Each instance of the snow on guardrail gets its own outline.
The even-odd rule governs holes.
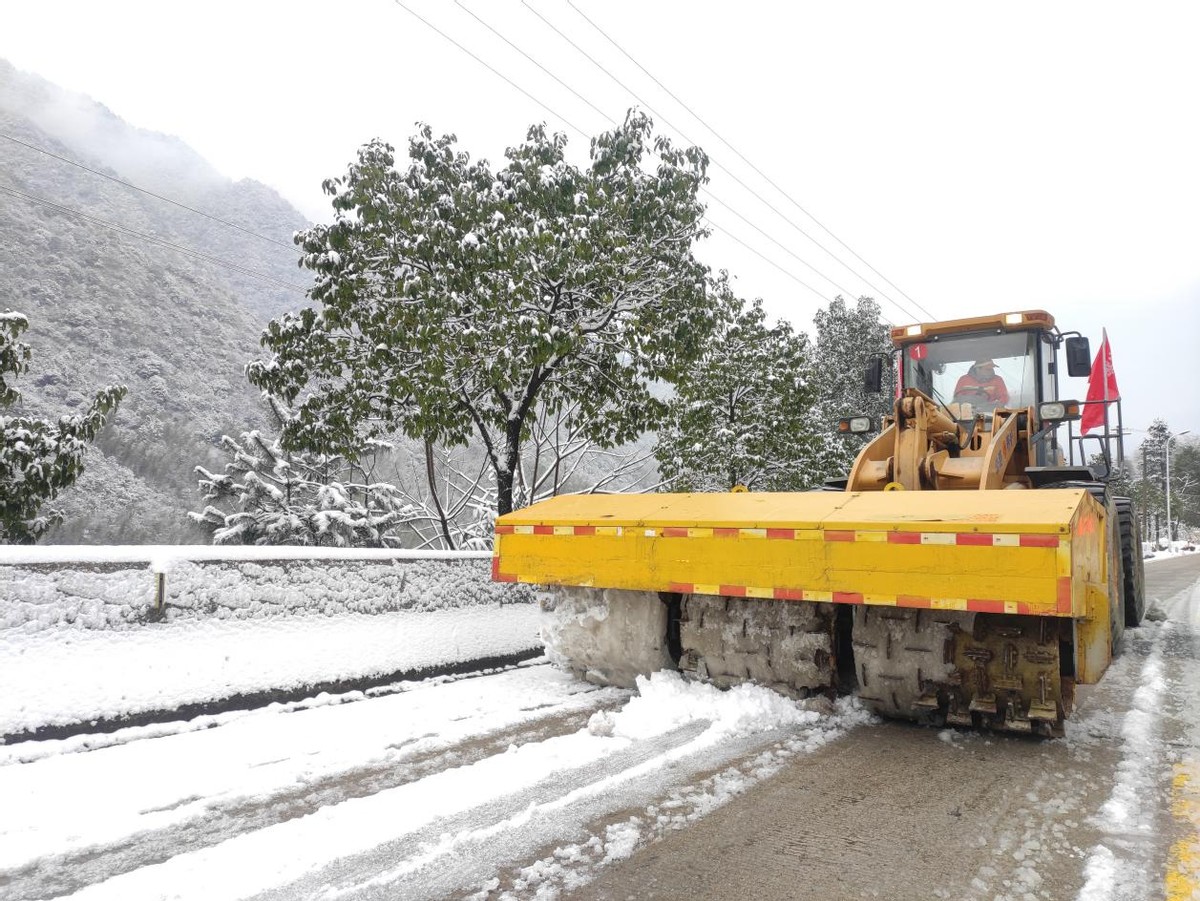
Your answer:
[[[0,547],[0,628],[33,631],[50,628],[122,629],[157,619],[168,622],[184,618],[248,619],[284,615],[376,614],[403,611],[423,612],[492,604],[530,603],[534,598],[527,586],[492,583],[489,552],[433,552],[286,547],[141,546],[116,547]]]

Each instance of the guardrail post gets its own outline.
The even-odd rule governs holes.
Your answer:
[[[165,601],[165,588],[166,572],[159,572],[155,573],[156,585],[156,593],[154,609],[155,618],[162,617]]]

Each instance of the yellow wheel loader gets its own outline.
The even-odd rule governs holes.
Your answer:
[[[1145,606],[1136,514],[1129,499],[1112,497],[1106,482],[1114,439],[1120,464],[1120,429],[1108,430],[1110,403],[1104,402],[1103,465],[1082,465],[1084,439],[1071,434],[1083,404],[1059,399],[1059,349],[1064,347],[1070,376],[1087,375],[1091,358],[1086,337],[1061,332],[1045,311],[1023,311],[892,329],[898,387],[892,412],[878,424],[857,416],[837,424],[847,434],[879,432],[861,451],[848,475],[811,492],[559,496],[497,519],[493,578],[543,585],[544,637],[550,658],[593,682],[631,686],[637,675],[673,668],[723,687],[751,680],[797,696],[852,691],[873,711],[892,717],[1057,736],[1073,705],[1076,685],[1097,682],[1109,664],[1125,627],[1140,624]],[[877,356],[867,364],[867,390],[880,391],[886,359]]]

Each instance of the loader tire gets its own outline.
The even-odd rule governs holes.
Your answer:
[[[706,595],[684,595],[680,610],[680,668],[684,673],[725,689],[747,681],[769,687],[780,693],[799,699],[820,692],[832,692],[835,686],[834,611],[831,604]]]
[[[971,633],[975,614],[950,611],[937,611],[868,605],[854,608],[852,640],[859,699],[874,712],[889,717],[938,722],[944,713],[945,695],[943,687],[953,672],[952,631],[956,628]]]
[[[1146,606],[1144,578],[1144,562],[1140,544],[1140,529],[1132,500],[1127,498],[1115,498],[1115,504],[1117,509],[1123,571],[1123,588],[1125,608],[1125,626],[1130,627],[1139,627],[1144,618]]]
[[[1123,636],[1128,615],[1125,600],[1125,583],[1124,564],[1119,524],[1119,515],[1114,504],[1108,508],[1109,518],[1109,593],[1111,636],[1111,653],[1113,658],[1117,657],[1123,649],[1120,641]]]

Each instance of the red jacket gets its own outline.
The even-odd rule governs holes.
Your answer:
[[[986,379],[978,379],[971,370],[960,378],[956,384],[954,392],[956,396],[966,388],[969,395],[981,390],[987,401],[998,406],[1006,406],[1009,402],[1009,396],[1005,382],[998,374],[993,373],[991,377]],[[969,401],[970,397],[964,398]]]

